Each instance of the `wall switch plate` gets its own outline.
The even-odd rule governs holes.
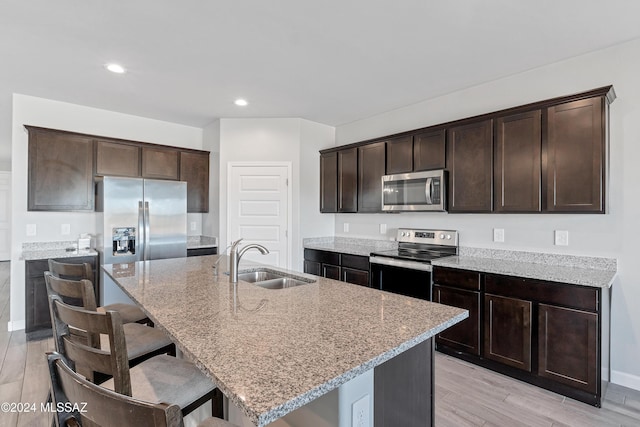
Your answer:
[[[349,223],[344,223],[343,226],[343,232],[348,233],[349,231]]]
[[[70,224],[62,224],[61,227],[61,235],[69,235],[70,233]]]
[[[494,228],[493,231],[493,241],[496,242],[504,242],[505,236],[505,230],[500,228]]]
[[[568,246],[569,244],[569,236],[568,231],[564,230],[555,230],[555,245],[564,246]]]
[[[369,401],[369,395],[367,394],[352,404],[352,422],[351,427],[370,427],[369,414],[370,410]]]
[[[27,224],[26,227],[26,235],[29,236],[36,236],[36,224]]]
[[[386,234],[387,232],[387,225],[385,224],[380,224],[379,229],[380,234]]]
[[[192,231],[196,231],[197,227],[197,226],[196,222],[190,222],[190,230]]]

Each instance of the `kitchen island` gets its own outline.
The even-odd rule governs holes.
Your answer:
[[[160,327],[168,333],[185,356],[195,362],[216,384],[225,395],[255,426],[262,427],[363,375],[374,373],[376,395],[390,397],[384,401],[375,400],[377,427],[385,426],[376,410],[407,391],[398,389],[396,378],[418,376],[425,366],[429,372],[423,381],[414,381],[413,389],[424,393],[402,401],[409,405],[403,416],[412,419],[411,404],[431,407],[433,399],[432,352],[432,336],[468,317],[468,311],[332,280],[245,262],[241,262],[241,271],[266,268],[315,282],[284,289],[268,289],[242,281],[233,286],[225,273],[229,260],[224,256],[205,256],[108,265],[103,269],[146,313]],[[431,414],[429,419],[416,419],[405,425],[428,425],[433,423]],[[398,360],[387,374],[383,367]],[[214,275],[214,265],[218,260],[220,274]],[[341,414],[336,426],[346,425]],[[346,409],[351,411],[351,401]]]

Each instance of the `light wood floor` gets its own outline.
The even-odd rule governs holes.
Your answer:
[[[436,427],[493,426],[507,427],[524,426],[574,426],[579,427],[640,426],[640,392],[610,384],[603,408],[595,408],[551,392],[526,384],[462,361],[437,353],[436,358]],[[44,357],[44,352],[53,349],[53,340],[47,340],[26,342],[24,331],[7,332],[6,327],[9,317],[9,262],[0,262],[0,402],[21,402],[36,403],[38,412],[34,413],[0,413],[0,427],[27,426],[49,427],[49,415],[39,412],[39,403],[45,401],[48,391],[48,374]]]

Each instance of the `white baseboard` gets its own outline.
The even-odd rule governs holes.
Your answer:
[[[611,382],[625,387],[640,391],[640,376],[638,376],[618,371],[612,370],[611,373]]]
[[[11,321],[7,322],[7,330],[10,331],[14,331],[21,330],[25,329],[25,320],[19,320],[17,321]]]

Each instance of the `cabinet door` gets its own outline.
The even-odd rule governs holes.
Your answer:
[[[28,211],[92,211],[94,207],[93,154],[93,144],[91,138],[73,134],[32,128],[28,127],[29,133],[28,166],[29,170],[28,189]]]
[[[492,161],[493,157],[492,150],[493,145],[492,136],[492,119],[450,128],[448,134],[447,167],[449,171],[449,212],[492,212],[492,182],[493,172]]]
[[[358,153],[357,148],[352,148],[338,151],[338,212],[356,212],[358,207],[357,192]]]
[[[317,276],[321,276],[322,275],[321,264],[320,262],[305,260],[304,261],[304,273],[312,274]]]
[[[392,174],[407,173],[413,170],[413,136],[406,136],[408,137],[396,138],[386,142],[386,174]]]
[[[340,280],[341,278],[341,269],[339,266],[327,264],[322,264],[322,277],[323,277],[336,280]]]
[[[539,321],[539,362],[538,375],[554,380],[591,393],[597,393],[597,381],[600,364],[598,360],[598,329],[597,314],[578,310],[540,304],[538,317]]]
[[[385,142],[380,142],[358,147],[358,212],[378,212],[382,211],[382,177],[385,173]]]
[[[536,110],[530,112],[499,118],[496,122],[496,139],[494,163],[495,202],[494,209],[498,212],[539,212],[541,208],[541,110]]]
[[[532,302],[523,300],[498,296],[490,294],[485,294],[484,299],[484,357],[531,373],[532,307]]]
[[[442,169],[446,167],[445,160],[445,148],[446,134],[444,129],[418,134],[414,136],[413,153],[414,160],[413,163],[413,171],[422,171],[436,169]]]
[[[332,153],[321,154],[320,159],[320,212],[325,213],[335,213],[338,209],[338,198],[337,194],[338,182],[337,184],[338,176],[338,156],[337,152],[330,152]]]
[[[605,174],[604,166],[606,138],[604,99],[599,97],[566,103],[548,108],[548,132],[546,186],[546,202],[548,211],[583,212],[605,212],[604,202]]]
[[[142,150],[142,177],[146,178],[161,179],[178,180],[179,176],[179,153],[177,150],[157,148],[143,147]]]
[[[369,286],[369,272],[367,271],[355,269],[344,267],[341,268],[342,274],[342,281],[354,284],[365,286]]]
[[[209,153],[196,153],[184,151],[180,153],[180,181],[187,181],[187,212],[192,213],[204,213],[209,212]]]
[[[480,355],[480,293],[478,292],[452,288],[436,285],[432,288],[434,289],[433,301],[439,303],[464,309],[469,310],[469,317],[461,322],[449,328],[437,335],[436,339],[436,343],[445,345],[453,349],[476,355]]]
[[[96,160],[96,175],[103,176],[107,175],[112,176],[135,177],[140,177],[140,147],[135,145],[118,143],[102,140],[95,140]]]

